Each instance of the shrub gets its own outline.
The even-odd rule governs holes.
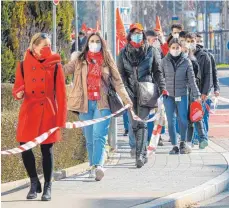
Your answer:
[[[62,132],[62,141],[55,144],[54,147],[54,170],[58,170],[74,166],[81,163],[85,162],[86,158],[85,140],[82,134],[81,129],[63,129]],[[1,138],[2,150],[10,149],[19,146],[15,138],[16,132],[15,123],[17,122],[20,102],[16,101],[12,98],[12,84],[2,84],[2,113],[1,117],[2,121],[1,126]],[[19,154],[9,156],[7,155],[2,155],[1,161],[2,173],[2,183],[18,180],[22,179],[27,177],[25,169],[20,154]],[[42,173],[42,169],[40,147],[38,146],[33,149],[36,159],[37,172],[40,174]],[[71,112],[68,112],[68,121],[74,121],[79,120],[77,116]]]

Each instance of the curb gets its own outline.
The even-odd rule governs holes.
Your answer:
[[[89,170],[90,168],[88,164],[88,162],[86,162],[75,166],[60,170],[54,172],[53,175],[52,181],[57,181],[65,178],[75,174],[80,174]],[[6,195],[17,191],[28,187],[30,186],[30,179],[28,178],[24,178],[26,179],[23,179],[6,183],[2,184],[1,185],[1,196]],[[105,159],[106,157],[105,163],[110,163],[110,158],[111,154],[113,154],[109,147],[106,147],[106,153]],[[43,175],[39,175],[38,177],[42,183],[44,182],[44,178]]]
[[[218,71],[223,70],[229,70],[229,68],[227,67],[225,68],[217,68]]]
[[[184,208],[194,204],[198,202],[206,200],[228,189],[229,183],[229,152],[228,152],[224,149],[211,141],[209,141],[209,146],[213,149],[220,153],[224,157],[227,162],[227,170],[220,175],[201,185],[191,189],[185,191],[172,194],[155,200],[148,203],[146,203],[139,205],[133,207],[135,208]]]

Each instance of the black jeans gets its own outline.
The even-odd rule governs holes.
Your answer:
[[[136,159],[141,155],[145,157],[147,156],[147,142],[148,134],[147,123],[145,123],[133,120],[133,117],[131,120],[131,124],[133,129],[134,135],[136,142]],[[137,99],[135,99],[133,103],[133,109],[136,115],[142,119],[143,120],[147,119],[149,118],[150,108],[140,107],[138,104]]]
[[[51,144],[40,144],[42,156],[43,174],[44,173],[45,182],[50,182],[52,177],[53,167],[53,143]],[[37,175],[35,159],[35,158],[31,148],[30,150],[29,150],[22,152],[22,157],[24,165],[30,178],[38,177]],[[21,142],[20,145],[24,144],[26,143]]]

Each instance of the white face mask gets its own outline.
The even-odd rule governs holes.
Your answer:
[[[189,47],[191,51],[192,49],[192,51],[195,50],[196,50],[196,43],[191,43]]]
[[[179,38],[179,34],[177,32],[176,34],[172,34],[173,38]]]
[[[100,52],[101,48],[101,43],[89,43],[89,48],[90,52],[91,52],[95,53]]]
[[[199,45],[204,47],[204,43],[202,42],[197,43],[199,44]]]
[[[178,50],[171,49],[170,52],[171,55],[175,57],[179,56],[181,53],[181,52],[182,51]]]
[[[184,52],[184,57],[187,58],[189,57],[189,53],[187,51],[185,54]]]
[[[159,41],[157,40],[153,42],[152,46],[158,49],[160,49],[161,45]]]

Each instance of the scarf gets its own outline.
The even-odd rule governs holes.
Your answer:
[[[95,53],[88,51],[87,56],[86,54],[86,59],[88,63],[88,68],[89,68],[87,77],[87,81],[88,99],[91,100],[100,100],[101,96],[100,94],[101,80],[102,72],[101,74],[101,69],[103,62],[103,56],[101,52]]]
[[[138,66],[143,59],[144,59],[148,49],[148,45],[147,44],[143,42],[144,43],[140,43],[140,47],[139,48],[139,44],[134,43],[133,45],[133,43],[131,40],[126,46],[126,48],[125,53],[128,60],[132,66]],[[133,46],[134,44],[136,46]]]

